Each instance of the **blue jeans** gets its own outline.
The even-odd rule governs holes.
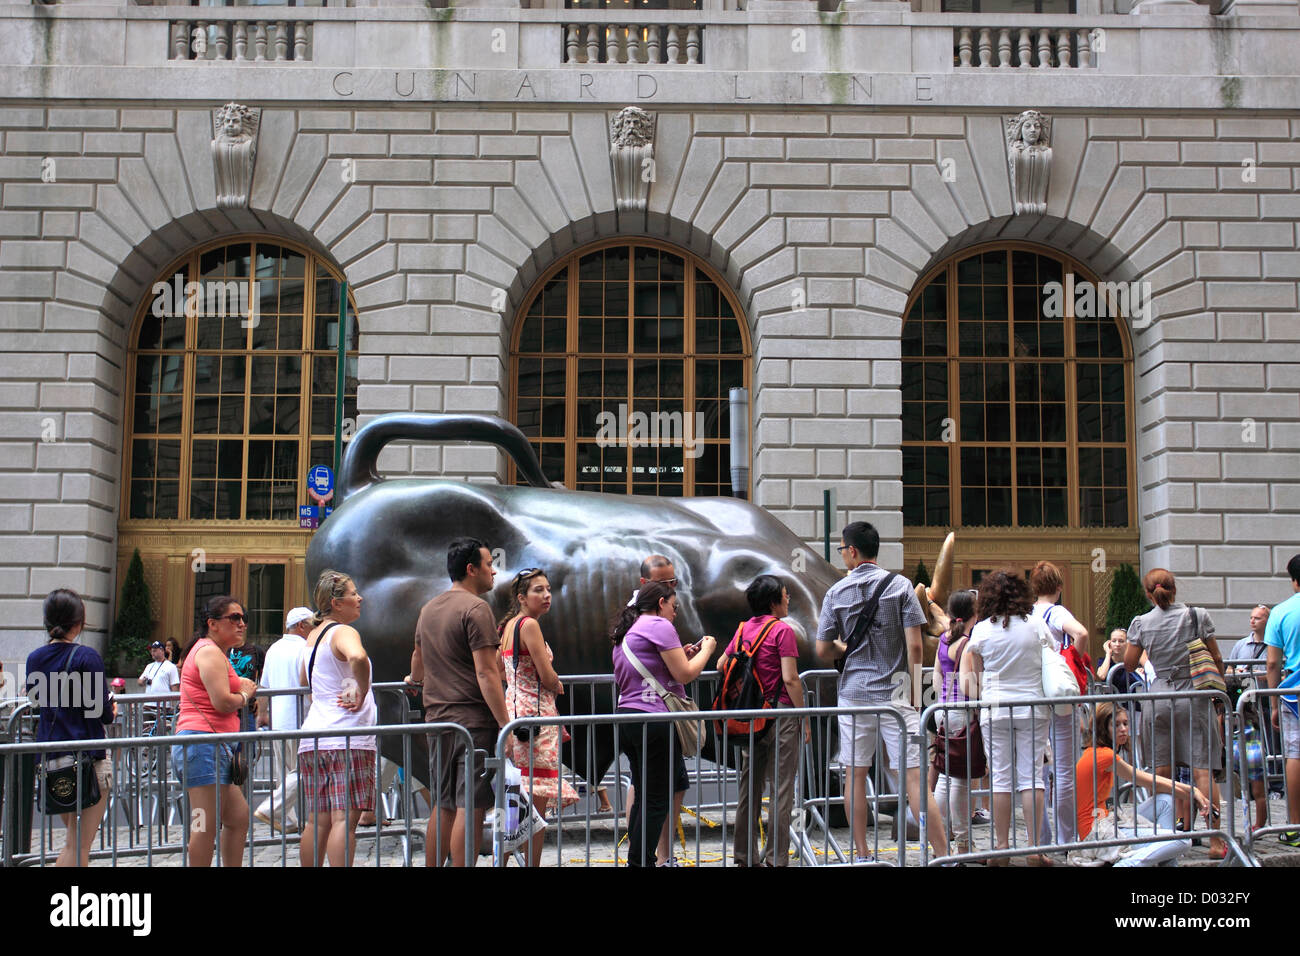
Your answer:
[[[1138,845],[1114,866],[1119,867],[1147,867],[1165,864],[1176,865],[1176,860],[1192,848],[1191,839],[1152,842]],[[1135,829],[1119,828],[1120,835],[1137,836],[1152,832],[1150,827],[1143,825],[1142,821],[1155,824],[1159,832],[1174,832],[1174,800],[1170,794],[1161,793],[1142,802],[1135,810],[1139,823]]]

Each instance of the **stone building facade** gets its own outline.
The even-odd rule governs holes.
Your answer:
[[[1300,11],[1294,2],[1236,3],[1217,13],[1191,3],[1140,4],[1131,12],[945,14],[899,3],[846,3],[833,13],[802,3],[751,3],[748,9],[616,11],[511,8],[0,6],[0,57],[8,81],[0,111],[0,311],[4,332],[0,392],[0,659],[20,663],[40,633],[40,597],[56,586],[86,594],[91,634],[105,635],[131,551],[142,550],[161,637],[189,629],[199,563],[230,561],[238,588],[257,565],[279,562],[288,605],[303,602],[302,558],[309,534],[291,520],[133,518],[130,458],[142,325],[177,264],[226,243],[278,241],[348,286],[357,321],[354,413],[469,411],[518,416],[518,332],[541,279],[593,244],[644,241],[693,263],[734,304],[751,415],[750,495],[821,551],[824,490],[835,489],[835,522],[866,517],[883,531],[882,564],[908,571],[931,556],[948,523],[905,524],[906,446],[904,319],[928,282],[971,250],[1055,257],[1081,281],[1149,284],[1149,313],[1119,318],[1116,359],[1123,374],[1117,458],[1125,510],[1109,527],[1084,524],[1076,478],[1062,527],[1026,520],[959,524],[960,575],[1049,555],[1068,567],[1067,599],[1095,626],[1117,561],[1173,569],[1186,599],[1214,610],[1223,634],[1244,632],[1247,608],[1290,593],[1279,572],[1300,541],[1300,251],[1300,110]],[[508,462],[492,448],[414,445],[386,449],[383,471],[509,481]],[[257,118],[250,179],[240,184],[242,154],[217,158],[221,107],[234,101]],[[650,150],[620,160],[618,115],[633,106],[652,118]],[[1008,124],[1029,109],[1048,124],[1032,162],[1011,147]],[[204,389],[202,367],[175,385],[187,405]],[[294,504],[305,504],[306,450],[294,461]]]

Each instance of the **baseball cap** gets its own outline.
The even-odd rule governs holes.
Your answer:
[[[149,645],[149,649],[158,648],[162,648],[165,646],[161,642],[155,641]]]
[[[313,617],[314,613],[309,609],[305,607],[296,607],[286,614],[286,628],[291,628],[304,621]]]

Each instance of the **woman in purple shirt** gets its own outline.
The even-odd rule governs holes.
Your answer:
[[[700,676],[717,645],[714,637],[706,635],[699,643],[684,648],[673,624],[679,605],[674,589],[662,582],[650,582],[641,587],[634,602],[622,610],[611,631],[619,713],[665,713],[669,711],[658,690],[685,696],[685,685]],[[685,762],[670,722],[619,724],[620,749],[629,759],[635,797],[629,814],[627,866],[647,866],[658,855],[657,865],[670,865],[671,856],[657,839],[663,831],[674,793],[684,793],[688,785]],[[651,839],[661,844],[652,855]],[[627,658],[630,651],[641,668]]]

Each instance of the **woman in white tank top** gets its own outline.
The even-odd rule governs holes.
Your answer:
[[[311,689],[312,704],[300,730],[306,735],[376,725],[377,711],[371,687],[371,664],[356,629],[350,625],[360,617],[361,598],[352,579],[338,571],[327,570],[322,573],[315,588],[316,624],[301,652],[300,680]],[[346,736],[303,736],[299,746],[299,791],[304,795],[308,821],[301,832],[300,865],[317,866],[327,860],[332,867],[350,866],[355,852],[355,831],[361,812],[374,809],[377,757],[375,736],[357,734]]]

